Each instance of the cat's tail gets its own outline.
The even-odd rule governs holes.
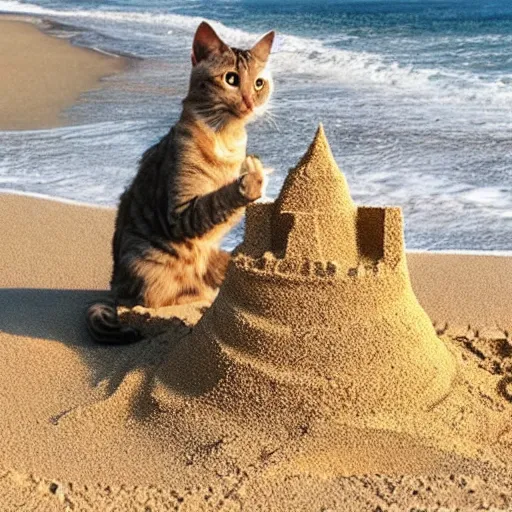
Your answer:
[[[116,304],[112,301],[108,300],[92,304],[88,309],[86,315],[86,323],[90,335],[97,343],[114,344],[126,344],[141,340],[142,336],[136,329],[121,322],[118,315]]]

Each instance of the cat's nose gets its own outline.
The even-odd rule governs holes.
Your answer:
[[[254,108],[254,103],[252,99],[249,95],[245,94],[243,94],[243,100],[245,105],[249,111],[252,111]]]

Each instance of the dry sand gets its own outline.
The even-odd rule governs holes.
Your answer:
[[[402,288],[416,323],[398,307],[396,321],[387,320],[402,357],[407,341],[452,363],[457,375],[448,375],[448,391],[441,397],[434,396],[446,385],[444,369],[436,362],[397,358],[398,372],[387,382],[383,360],[392,374],[392,341],[372,360],[364,359],[372,337],[356,337],[336,326],[364,355],[357,360],[347,341],[328,333],[322,338],[322,312],[317,303],[330,287],[324,277],[317,281],[318,294],[302,300],[299,287],[273,275],[262,275],[244,289],[236,286],[236,265],[232,266],[219,302],[205,315],[200,328],[188,337],[189,327],[201,317],[199,306],[164,312],[182,316],[184,323],[133,316],[153,337],[127,347],[95,346],[87,337],[83,317],[86,304],[108,287],[113,210],[89,208],[22,196],[0,195],[0,262],[0,432],[0,492],[3,510],[307,510],[512,510],[512,429],[512,340],[509,336],[512,258],[418,254],[407,255],[413,289],[425,311],[435,320],[442,337],[436,339],[410,289]],[[262,326],[268,331],[263,338],[272,343],[272,332],[281,337],[279,315],[296,314],[296,333],[309,314],[313,336],[302,339],[289,338],[282,351],[264,353],[266,346],[236,335]],[[428,388],[420,408],[413,403],[410,390],[400,390],[401,378],[409,372],[424,375],[427,368],[443,385]],[[374,402],[367,409],[359,392],[372,387],[372,374],[387,385],[387,404]],[[344,350],[359,371],[352,372],[354,395],[335,371]],[[380,313],[361,327],[366,315],[359,313],[358,332],[370,332],[392,304],[379,303]],[[276,309],[255,301],[263,282],[275,292]],[[321,359],[333,376],[331,388],[320,385]],[[332,295],[322,307],[343,314],[340,296]],[[248,257],[260,241],[248,238],[237,259]],[[407,281],[404,260],[397,264],[399,279]],[[310,353],[304,358],[289,359],[306,345]],[[238,324],[229,318],[236,300]],[[409,329],[422,339],[403,336]],[[300,256],[300,243],[290,248]],[[347,261],[356,254],[347,250]],[[391,237],[400,242],[400,232]]]
[[[72,46],[69,42],[44,34],[39,28],[43,23],[37,20],[29,21],[25,19],[0,16],[0,130],[14,130],[50,128],[66,123],[61,111],[74,104],[82,93],[101,86],[100,79],[124,69],[128,61],[124,58],[105,55],[91,50]]]

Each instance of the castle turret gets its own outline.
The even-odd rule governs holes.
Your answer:
[[[257,238],[261,242],[279,258],[288,260],[291,266],[295,262],[298,266],[305,261],[338,261],[341,266],[348,268],[357,266],[358,258],[358,251],[356,230],[357,210],[350,196],[346,179],[340,171],[333,157],[321,124],[307,152],[296,167],[288,175],[273,206],[256,206],[257,212],[249,212],[247,218],[247,238],[251,240]],[[261,232],[262,217],[269,216],[265,221],[270,229],[266,235]]]
[[[275,214],[291,212],[313,213],[331,215],[335,214],[345,219],[350,224],[356,212],[356,207],[350,195],[346,179],[339,169],[334,159],[322,125],[320,124],[313,140],[307,151],[295,168],[290,171],[275,202],[274,210]]]

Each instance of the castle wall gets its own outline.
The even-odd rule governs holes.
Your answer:
[[[402,214],[400,208],[359,207],[355,212],[351,210],[340,212],[274,212],[274,203],[256,203],[247,208],[244,242],[237,248],[236,254],[241,253],[256,259],[261,258],[265,252],[272,252],[277,259],[289,260],[291,266],[298,261],[334,261],[341,268],[347,269],[356,267],[360,264],[374,264],[382,260],[393,268],[402,260],[404,253]]]
[[[357,266],[359,259],[358,249],[356,239],[356,219],[352,212],[343,212],[322,213],[316,212],[282,212],[273,216],[271,227],[272,237],[271,250],[278,259],[285,259],[293,262],[310,260],[315,261],[336,261],[346,268]]]
[[[230,288],[230,295],[241,293],[246,307],[262,315],[271,314],[273,318],[277,318],[283,321],[295,321],[294,315],[301,315],[303,312],[294,307],[276,307],[279,299],[284,301],[291,295],[302,295],[314,303],[324,301],[328,303],[333,299],[337,302],[342,301],[345,307],[351,308],[353,304],[364,304],[367,313],[374,313],[383,307],[383,303],[388,304],[411,290],[405,264],[393,271],[382,264],[369,267],[360,266],[348,271],[339,267],[331,267],[327,264],[313,261],[307,262],[297,262],[297,269],[304,269],[304,265],[311,265],[313,273],[320,266],[325,273],[324,277],[303,274],[299,272],[287,273],[293,269],[290,262],[269,257],[266,261],[269,267],[263,270],[257,268],[244,268],[243,257],[231,262],[225,282],[230,286],[223,286],[218,297],[225,293],[225,288]],[[339,311],[335,313],[336,318],[350,313]],[[335,268],[331,274],[328,268]]]
[[[397,378],[403,381],[401,388],[404,402],[411,401],[423,407],[422,394],[429,385],[428,397],[439,397],[450,386],[454,371],[451,357],[436,335],[429,319],[417,302],[409,283],[405,267],[400,271],[381,270],[381,276],[371,274],[344,279],[291,280],[274,276],[253,273],[232,266],[216,301],[205,317],[198,332],[205,336],[219,349],[239,368],[241,364],[250,366],[252,372],[268,373],[274,379],[288,381],[299,366],[302,374],[291,378],[300,389],[301,376],[308,382],[316,382],[319,388],[333,386],[348,392],[354,379],[359,381],[367,373],[368,384],[358,399],[370,404],[386,400],[386,387],[391,388]]]

